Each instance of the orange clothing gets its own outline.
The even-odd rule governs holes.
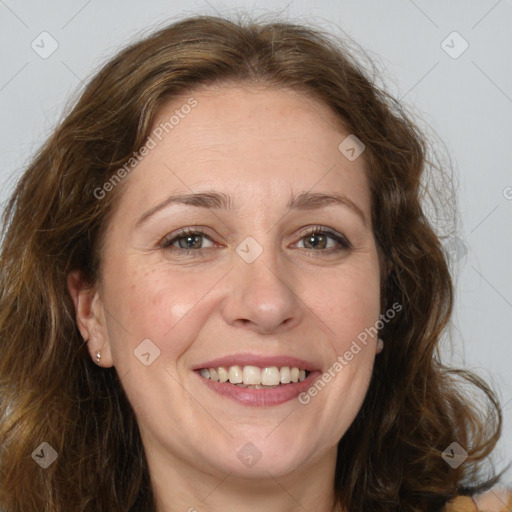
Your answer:
[[[473,498],[465,496],[459,496],[450,501],[445,508],[445,512],[474,512],[478,511],[491,512],[512,512],[512,489],[494,489]]]

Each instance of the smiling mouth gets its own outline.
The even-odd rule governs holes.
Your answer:
[[[280,387],[304,381],[308,376],[310,372],[304,369],[296,367],[284,366],[279,367],[275,366],[261,368],[256,366],[248,365],[245,366],[235,365],[233,366],[222,366],[215,368],[205,368],[198,370],[201,376],[206,379],[216,382],[232,384],[239,387],[257,389],[267,389]]]

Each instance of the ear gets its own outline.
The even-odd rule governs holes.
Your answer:
[[[81,271],[75,270],[68,275],[67,282],[68,289],[74,303],[77,325],[80,332],[84,340],[88,345],[88,350],[91,357],[96,364],[103,367],[112,367],[113,363],[109,336],[106,321],[105,310],[101,301],[98,289],[86,281]],[[100,361],[98,364],[97,355],[98,351],[101,355]]]

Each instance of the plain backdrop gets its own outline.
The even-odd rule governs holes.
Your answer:
[[[423,125],[432,127],[451,159],[458,183],[457,193],[460,222],[458,235],[445,243],[455,265],[457,291],[452,330],[454,342],[442,346],[447,360],[474,370],[494,386],[504,408],[504,434],[494,458],[499,469],[512,460],[512,269],[512,60],[512,0],[449,1],[443,0],[351,0],[281,1],[240,2],[209,0],[178,1],[96,0],[0,0],[0,200],[2,204],[33,154],[51,132],[66,106],[95,70],[120,48],[142,34],[178,16],[194,13],[232,15],[237,12],[247,12],[253,15],[278,14],[282,19],[315,24],[338,35],[345,34],[358,43],[376,62],[388,90],[402,101]],[[512,471],[508,471],[505,481],[512,482]]]

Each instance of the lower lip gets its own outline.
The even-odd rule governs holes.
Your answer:
[[[223,383],[204,378],[197,372],[196,372],[199,377],[208,387],[219,395],[227,397],[244,405],[264,407],[279,405],[294,399],[298,397],[301,393],[306,391],[321,374],[319,371],[312,371],[304,381],[296,383],[291,383],[273,388],[264,389],[244,388],[227,382]]]

